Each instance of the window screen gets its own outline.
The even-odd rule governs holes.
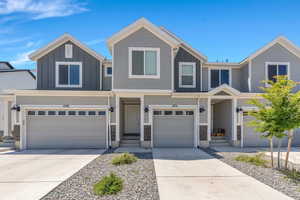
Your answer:
[[[136,50],[132,51],[132,75],[144,75],[144,52],[142,51],[134,51]]]
[[[211,88],[214,88],[219,86],[219,70],[211,70]]]
[[[69,82],[68,69],[68,65],[59,65],[59,84],[62,85],[67,85]]]

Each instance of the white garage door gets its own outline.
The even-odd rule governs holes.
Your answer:
[[[153,113],[153,143],[154,147],[194,147],[194,111],[178,110],[154,110]]]
[[[26,122],[26,137],[27,149],[36,149],[45,148],[43,149],[60,148],[106,148],[106,112],[104,111],[89,110],[85,111],[80,110],[51,110],[47,111],[41,110],[27,111]]]

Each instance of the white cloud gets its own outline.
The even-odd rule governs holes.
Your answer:
[[[21,38],[7,39],[0,40],[0,46],[7,45],[9,45],[25,41],[29,39],[29,37],[23,37]]]
[[[31,41],[27,42],[25,46],[26,48],[30,48],[35,47],[40,45],[42,41],[40,40],[36,41]]]
[[[31,64],[34,62],[30,60],[28,56],[30,56],[28,55],[35,51],[36,50],[29,50],[31,51],[24,52],[17,55],[15,60],[9,62],[13,64],[13,65],[20,66],[27,64]]]
[[[0,15],[2,14],[3,15],[15,13],[23,13],[30,14],[31,18],[34,19],[40,19],[54,17],[58,17],[67,16],[87,11],[87,8],[85,8],[85,3],[81,3],[77,0],[21,0],[0,0]]]
[[[106,40],[103,39],[97,39],[93,40],[85,42],[87,45],[94,45],[102,43]]]

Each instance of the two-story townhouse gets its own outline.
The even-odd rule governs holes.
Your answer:
[[[11,110],[12,104],[14,97],[13,93],[8,92],[5,90],[14,89],[36,89],[36,78],[34,74],[30,70],[26,69],[15,69],[9,62],[5,61],[0,61],[0,136],[12,136],[12,129],[13,129],[11,121],[14,120],[14,116]]]
[[[15,91],[15,102],[20,108],[21,145],[23,149],[42,148],[107,148],[112,146],[173,147],[191,147],[206,146],[217,143],[239,146],[267,146],[267,141],[260,139],[259,134],[244,124],[251,119],[247,114],[247,110],[254,109],[246,102],[251,98],[260,98],[260,81],[271,78],[277,74],[285,74],[294,80],[299,81],[300,50],[286,38],[279,37],[239,63],[232,63],[208,62],[207,57],[164,28],[159,27],[142,18],[112,36],[106,41],[112,56],[111,60],[106,59],[70,35],[66,34],[39,50],[30,55],[31,59],[37,62],[37,90],[21,90]],[[295,138],[294,143],[300,145],[300,138]]]

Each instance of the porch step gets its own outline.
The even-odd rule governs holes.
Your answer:
[[[126,139],[128,140],[122,139],[120,143],[120,147],[139,147],[140,145],[140,141],[138,140],[132,140],[128,139],[130,140]]]
[[[122,140],[139,140],[139,136],[124,136],[123,135]]]
[[[121,140],[121,143],[126,144],[138,144],[141,142],[138,140],[123,140],[125,139]]]
[[[122,144],[121,142],[120,147],[140,147],[140,144]]]
[[[212,140],[211,139],[210,144],[211,147],[222,146],[230,146],[230,143],[228,141],[224,140]]]
[[[219,139],[215,140],[211,140],[211,143],[228,143],[227,140],[223,139]]]

